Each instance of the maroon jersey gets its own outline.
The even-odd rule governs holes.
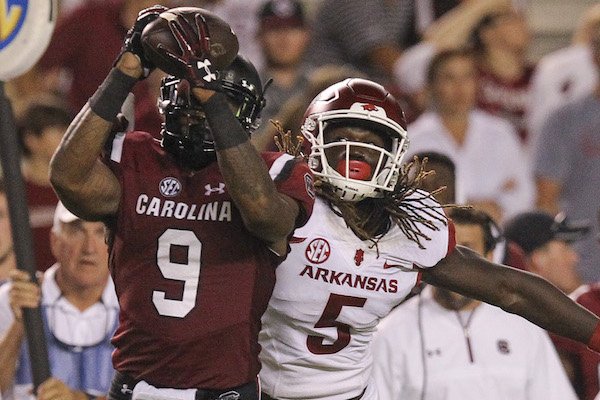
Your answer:
[[[534,69],[534,66],[529,66],[523,76],[516,80],[512,81],[503,80],[482,69],[479,70],[479,81],[480,89],[478,97],[478,107],[490,113],[508,120],[511,122],[517,131],[522,142],[527,142],[526,120],[525,120],[529,99],[529,94],[530,84]]]
[[[216,162],[194,173],[182,169],[149,133],[134,132],[116,138],[106,160],[119,179],[123,190],[120,208],[110,238],[110,266],[121,308],[120,323],[113,339],[116,349],[112,358],[116,369],[158,387],[219,389],[233,387],[254,380],[259,370],[257,335],[260,329],[260,319],[268,303],[275,282],[275,267],[282,259],[269,250],[265,243],[248,232],[228,192]],[[278,190],[297,200],[302,208],[298,224],[303,226],[312,210],[311,175],[306,163],[283,153],[264,153],[263,157]]]
[[[575,364],[575,372],[581,376],[577,377],[578,382],[582,387],[583,400],[594,400],[600,389],[599,381],[600,361],[600,354],[588,349],[585,345],[562,338],[553,337],[556,346],[563,354],[566,353]],[[596,315],[600,315],[600,282],[595,284],[582,286],[570,295],[575,301]]]

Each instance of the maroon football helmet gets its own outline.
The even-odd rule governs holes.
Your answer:
[[[311,144],[309,164],[315,175],[333,185],[342,199],[350,201],[359,201],[367,197],[382,197],[384,191],[392,191],[397,183],[402,159],[408,148],[408,141],[404,114],[397,100],[381,85],[366,79],[350,78],[329,87],[316,96],[305,112],[302,132]],[[324,150],[334,146],[345,146],[345,155],[349,157],[351,145],[379,151],[379,162],[368,180],[352,178],[348,166],[344,174],[340,172],[328,160]],[[335,123],[335,126],[359,124],[390,137],[392,145],[390,150],[368,143],[352,141],[325,143],[324,132],[329,123]],[[351,165],[348,158],[345,165]]]

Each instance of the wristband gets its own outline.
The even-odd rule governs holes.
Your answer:
[[[600,321],[596,326],[594,331],[587,345],[591,350],[598,352],[600,352]]]
[[[249,135],[244,129],[235,117],[232,112],[226,95],[221,93],[215,93],[208,101],[202,104],[203,109],[210,126],[216,150],[223,150],[234,147],[249,141]]]
[[[120,111],[121,107],[130,91],[138,80],[137,78],[128,75],[116,68],[113,68],[94,94],[89,100],[90,107],[92,111],[103,119],[112,122]]]

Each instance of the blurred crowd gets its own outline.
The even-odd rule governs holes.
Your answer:
[[[451,195],[448,202],[470,206],[491,216],[496,243],[493,259],[541,275],[592,311],[600,311],[600,112],[600,4],[592,5],[582,14],[568,46],[542,56],[539,60],[531,60],[532,31],[527,19],[528,1],[490,0],[371,0],[367,3],[357,0],[164,0],[164,6],[194,5],[210,10],[229,22],[239,39],[241,53],[256,65],[264,82],[273,79],[266,91],[266,102],[261,125],[252,140],[277,150],[273,137],[281,130],[299,134],[306,105],[324,88],[347,77],[365,77],[381,83],[401,101],[408,121],[409,150],[405,162],[416,156],[429,156],[431,168]],[[61,229],[78,219],[62,211],[48,178],[49,162],[69,123],[101,83],[119,51],[127,29],[134,23],[139,11],[155,4],[157,0],[62,0],[57,26],[45,55],[30,71],[6,84],[6,92],[12,104],[17,126],[38,270],[51,280],[78,250],[87,253],[104,268],[107,260],[96,254],[104,250],[97,237],[81,249],[73,235],[97,235],[96,227],[80,223],[79,233]],[[14,389],[23,368],[18,356],[24,333],[12,324],[20,320],[2,314],[11,313],[0,288],[0,391],[5,398],[28,398]],[[579,399],[593,400],[599,390],[597,368],[600,356],[559,337],[552,337],[568,377]],[[86,330],[98,330],[97,321],[83,324],[81,337],[62,338],[76,347],[106,340],[113,326],[115,304],[104,274],[74,286],[88,287],[105,301],[81,299],[80,314],[91,306],[102,317],[101,336],[84,337]],[[159,136],[161,116],[156,105],[162,75],[159,70],[135,86],[135,127]],[[4,186],[0,179],[0,282],[6,282],[15,265]],[[453,182],[445,180],[441,162],[452,167]],[[56,336],[69,336],[69,329],[58,329]],[[61,295],[54,295],[53,307],[61,304]],[[72,315],[62,322],[74,324],[78,317]],[[41,290],[65,291],[59,286]],[[96,388],[100,397],[104,387]]]

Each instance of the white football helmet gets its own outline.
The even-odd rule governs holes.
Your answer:
[[[382,197],[385,191],[393,191],[399,176],[402,159],[408,148],[408,141],[404,113],[396,99],[381,85],[365,79],[350,78],[329,87],[316,96],[307,109],[301,131],[311,144],[309,159],[309,165],[314,174],[334,186],[339,196],[345,201],[359,201],[367,197]],[[335,121],[335,126],[343,125],[346,120],[349,125],[358,122],[363,126],[373,126],[373,130],[387,134],[391,139],[392,145],[390,150],[368,143],[352,141],[325,143],[324,132],[328,124]],[[365,180],[352,178],[350,154],[352,145],[379,151],[379,159],[369,178]],[[344,152],[346,159],[341,172],[327,158],[324,150],[336,146],[345,146]]]

